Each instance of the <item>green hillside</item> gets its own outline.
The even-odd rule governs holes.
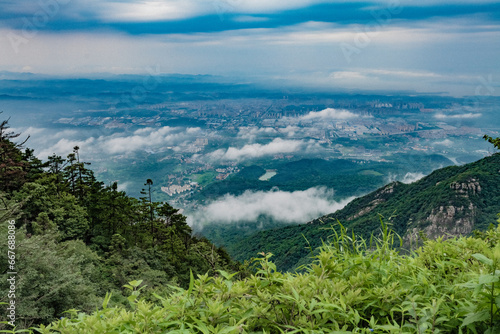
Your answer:
[[[319,246],[334,232],[329,228],[338,221],[350,230],[367,237],[378,227],[380,215],[389,221],[393,229],[402,236],[406,245],[416,242],[420,230],[431,238],[442,236],[470,235],[474,229],[483,230],[496,220],[496,215],[500,210],[500,154],[496,154],[475,162],[461,166],[451,166],[437,170],[426,177],[412,184],[392,183],[369,194],[352,201],[343,209],[305,224],[264,231],[255,234],[236,243],[226,246],[233,257],[239,260],[249,259],[259,252],[272,252],[275,256],[275,262],[280,270],[291,270],[308,261],[310,250]]]
[[[246,190],[261,191],[268,191],[274,188],[278,188],[283,191],[305,190],[315,186],[323,186],[335,189],[335,197],[342,198],[355,195],[360,195],[378,188],[384,184],[390,175],[404,175],[409,172],[421,171],[428,174],[438,166],[446,166],[454,164],[444,156],[434,154],[395,154],[385,157],[388,162],[362,161],[347,159],[302,159],[297,161],[264,163],[263,165],[253,165],[245,167],[238,173],[229,177],[225,180],[218,182],[214,182],[205,187],[201,192],[195,195],[193,199],[199,201],[212,200],[227,194],[240,195]],[[276,175],[267,181],[258,180],[265,173],[267,168],[276,170]]]

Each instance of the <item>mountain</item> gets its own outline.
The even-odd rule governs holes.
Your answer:
[[[472,163],[460,166],[451,166],[436,170],[429,175],[416,182],[409,184],[393,182],[369,194],[354,200],[341,210],[314,220],[308,223],[259,232],[234,244],[227,246],[228,251],[235,259],[243,260],[255,257],[259,251],[274,253],[274,260],[279,270],[292,270],[309,261],[310,252],[318,247],[334,233],[333,228],[338,229],[337,220],[352,233],[367,238],[380,227],[380,218],[391,224],[392,228],[403,238],[405,248],[417,243],[420,230],[429,238],[450,238],[455,236],[471,234],[473,230],[483,230],[496,221],[500,206],[500,152]]]

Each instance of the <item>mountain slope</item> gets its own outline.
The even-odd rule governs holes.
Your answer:
[[[260,232],[235,244],[228,246],[228,252],[239,261],[256,256],[257,252],[272,252],[278,268],[282,270],[291,270],[308,261],[311,250],[317,247],[333,233],[331,226],[336,224],[337,220],[347,228],[362,236],[367,237],[380,226],[380,215],[392,224],[392,228],[402,237],[407,246],[417,239],[420,230],[432,239],[442,235],[446,238],[459,235],[468,235],[475,229],[485,229],[496,220],[496,216],[500,210],[500,153],[463,166],[451,166],[437,170],[426,177],[412,184],[405,184],[398,182],[391,183],[365,196],[355,199],[343,209],[305,224]]]

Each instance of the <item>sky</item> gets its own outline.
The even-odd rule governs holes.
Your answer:
[[[4,0],[0,2],[0,71],[37,73],[67,76],[88,77],[106,73],[119,74],[151,74],[152,69],[161,73],[203,74],[220,75],[252,82],[268,82],[329,89],[376,91],[400,91],[420,93],[437,93],[456,96],[500,95],[500,2],[487,0],[438,1],[380,0],[365,1],[347,0],[328,1],[322,0],[166,0],[162,1],[110,0]]]

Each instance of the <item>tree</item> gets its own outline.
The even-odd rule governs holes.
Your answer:
[[[66,164],[67,163],[65,159],[64,159],[60,156],[58,156],[54,153],[53,155],[48,157],[48,161],[47,165],[49,169],[49,173],[55,176],[55,183],[58,196],[60,192],[64,190],[64,176],[63,171]]]
[[[192,230],[188,224],[187,226],[186,217],[183,215],[178,213],[180,209],[176,209],[167,203],[165,203],[159,207],[157,211],[160,218],[160,226],[164,232],[159,235],[160,241],[165,242],[165,236],[169,234],[171,252],[174,253],[174,243],[173,238],[176,237],[180,239],[184,245],[185,250],[187,251],[189,246],[189,241],[191,237]]]
[[[500,137],[494,138],[487,135],[484,135],[483,138],[494,145],[495,148],[500,149]]]
[[[53,184],[55,176],[46,176],[34,183],[26,183],[20,191],[13,197],[20,202],[24,202],[22,218],[20,220],[23,224],[27,226],[28,232],[33,233],[37,225],[33,226],[32,222],[39,224],[50,226],[50,222],[56,223],[59,232],[61,240],[78,239],[83,240],[88,229],[87,213],[85,208],[78,204],[77,199],[71,194],[64,192],[57,194],[56,186]]]
[[[142,203],[143,211],[146,215],[146,219],[149,223],[152,241],[151,243],[154,244],[155,234],[155,213],[156,209],[160,204],[152,201],[152,188],[153,182],[151,179],[147,179],[146,183],[144,185],[148,187],[147,189],[142,189],[140,193],[147,196],[139,198]]]
[[[23,146],[30,137],[26,138],[23,142],[18,144],[11,141],[21,135],[8,130],[9,129],[8,120],[5,120],[0,123],[0,190],[8,192],[19,189],[26,181],[27,170],[28,163],[23,158],[23,154],[21,150]]]

